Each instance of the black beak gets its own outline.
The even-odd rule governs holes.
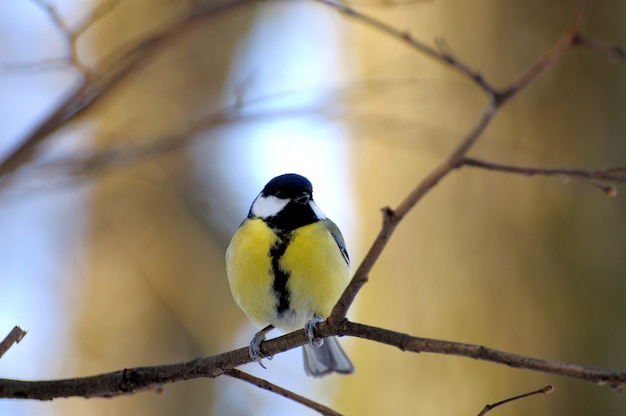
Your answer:
[[[311,196],[309,193],[305,192],[300,195],[300,196],[293,198],[293,201],[298,204],[302,204],[303,205],[308,203],[311,198]]]

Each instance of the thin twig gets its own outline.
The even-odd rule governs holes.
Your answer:
[[[594,38],[584,34],[578,33],[574,43],[581,46],[586,47],[592,50],[610,57],[614,57],[626,62],[626,49],[620,47]]]
[[[467,157],[466,156],[458,167],[466,166],[529,176],[534,176],[538,175],[545,176],[558,176],[578,181],[583,183],[600,189],[609,196],[616,196],[617,190],[613,185],[604,185],[596,181],[606,181],[623,183],[626,182],[626,167],[620,167],[604,169],[597,169],[591,170],[575,169],[542,168],[532,167],[514,166]]]
[[[10,349],[12,345],[21,341],[26,334],[27,333],[20,328],[21,327],[15,326],[9,333],[0,343],[0,358]]]
[[[485,405],[484,409],[477,416],[483,416],[493,409],[502,405],[518,400],[532,396],[540,394],[544,394],[551,393],[555,388],[551,385],[546,385],[540,389],[509,398],[496,403],[492,404]]]
[[[498,101],[505,102],[536,79],[540,75],[550,69],[575,43],[590,11],[592,2],[591,0],[581,0],[580,5],[571,22],[568,28],[562,36],[546,54],[522,76],[508,87],[498,94]]]
[[[82,20],[82,22],[72,32],[73,36],[76,37],[80,36],[96,22],[105,16],[113,10],[116,6],[120,4],[122,0],[109,0],[99,5],[91,12],[89,16]]]
[[[85,76],[89,76],[89,70],[81,61],[78,55],[77,46],[78,38],[80,34],[73,31],[72,30],[65,21],[54,5],[42,0],[30,0],[35,4],[42,8],[64,36],[66,43],[68,58],[66,58],[68,62]]]
[[[51,58],[49,59],[45,59],[34,62],[7,62],[0,64],[0,71],[6,74],[17,73],[21,75],[29,74],[33,73],[37,74],[46,71],[53,71],[59,69],[73,68],[72,63],[68,58]]]
[[[341,414],[319,403],[269,382],[265,380],[244,372],[237,369],[230,369],[225,371],[225,375],[245,381],[257,387],[277,394],[292,400],[314,410],[323,415],[332,416],[341,416]]]
[[[61,31],[67,38],[71,38],[73,33],[62,17],[55,6],[51,4],[44,0],[31,0],[31,2],[35,4],[39,7],[50,17],[53,22]]]
[[[416,39],[407,31],[400,30],[380,20],[359,11],[348,5],[330,0],[312,0],[333,8],[344,14],[373,28],[384,34],[401,41],[410,47],[430,57],[450,66],[463,74],[473,81],[484,91],[490,93],[494,93],[497,89],[486,81],[480,73],[472,69],[464,63],[451,54],[450,50],[446,48],[441,48],[438,50]]]
[[[44,11],[59,30],[63,36],[66,44],[67,52],[67,56],[63,57],[46,59],[33,62],[15,63],[6,63],[0,64],[0,70],[3,72],[14,72],[19,71],[22,73],[26,71],[35,72],[72,68],[78,71],[83,77],[88,78],[92,75],[90,69],[83,64],[78,53],[78,42],[81,35],[100,19],[105,16],[119,4],[122,0],[110,0],[101,4],[74,29],[70,28],[61,15],[55,6],[43,0],[30,0]]]

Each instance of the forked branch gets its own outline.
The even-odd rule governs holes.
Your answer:
[[[332,313],[328,320],[332,324],[337,324],[345,318],[348,310],[362,286],[368,281],[370,272],[386,245],[398,224],[404,217],[430,189],[456,168],[462,165],[468,152],[481,136],[502,106],[554,65],[575,43],[589,12],[591,0],[582,1],[569,26],[561,37],[544,56],[525,73],[503,90],[497,90],[448,52],[438,52],[404,36],[401,32],[375,19],[343,5],[340,5],[329,0],[316,0],[328,5],[376,29],[401,41],[458,70],[479,85],[487,96],[488,100],[486,108],[474,127],[460,142],[450,155],[425,177],[405,198],[394,210],[388,207],[383,210],[383,226]]]

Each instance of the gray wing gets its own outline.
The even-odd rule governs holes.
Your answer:
[[[322,221],[327,229],[331,234],[336,242],[347,264],[350,265],[350,261],[349,257],[343,237],[339,229],[334,222],[327,218]]]

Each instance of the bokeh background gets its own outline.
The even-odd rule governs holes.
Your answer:
[[[229,239],[262,186],[277,173],[298,172],[312,179],[318,204],[343,229],[354,265],[358,265],[380,226],[380,207],[396,205],[464,136],[482,111],[486,98],[469,80],[401,43],[323,5],[305,0],[255,2],[233,7],[188,25],[82,114],[45,139],[33,160],[1,184],[0,195],[0,337],[17,324],[30,332],[0,360],[0,378],[41,379],[82,376],[136,366],[172,363],[246,346],[255,330],[232,300],[225,275],[223,255]],[[416,335],[480,344],[510,352],[621,370],[626,370],[626,187],[614,199],[591,187],[557,178],[530,178],[465,168],[450,175],[424,198],[399,227],[349,314],[350,319]],[[266,370],[248,364],[244,369],[351,415],[410,414],[473,415],[490,403],[552,383],[556,392],[508,405],[500,414],[609,415],[626,414],[626,395],[588,383],[456,357],[405,353],[382,344],[343,338],[358,371],[352,376],[309,380],[302,371],[299,350],[276,356]],[[504,163],[535,166],[603,168],[626,165],[626,63],[583,49],[576,49],[503,108],[470,155]],[[442,36],[456,56],[504,88],[540,58],[565,29],[578,4],[572,0],[538,2],[439,0],[409,3],[366,1],[353,3],[366,12],[429,43]],[[67,40],[42,1],[0,1],[0,155],[4,158],[83,81],[81,71],[56,59],[69,56]],[[162,393],[149,392],[112,399],[62,399],[51,402],[0,401],[0,415],[311,415],[313,411],[238,381],[223,377],[165,386]],[[117,2],[61,0],[48,2],[70,30],[81,26],[100,6],[113,6],[77,37],[76,52],[83,66],[96,72],[109,57],[186,19],[193,2],[166,0],[124,0]],[[626,43],[626,3],[618,0],[597,0],[584,32],[623,47]],[[80,161],[106,151],[103,163],[86,165]]]

